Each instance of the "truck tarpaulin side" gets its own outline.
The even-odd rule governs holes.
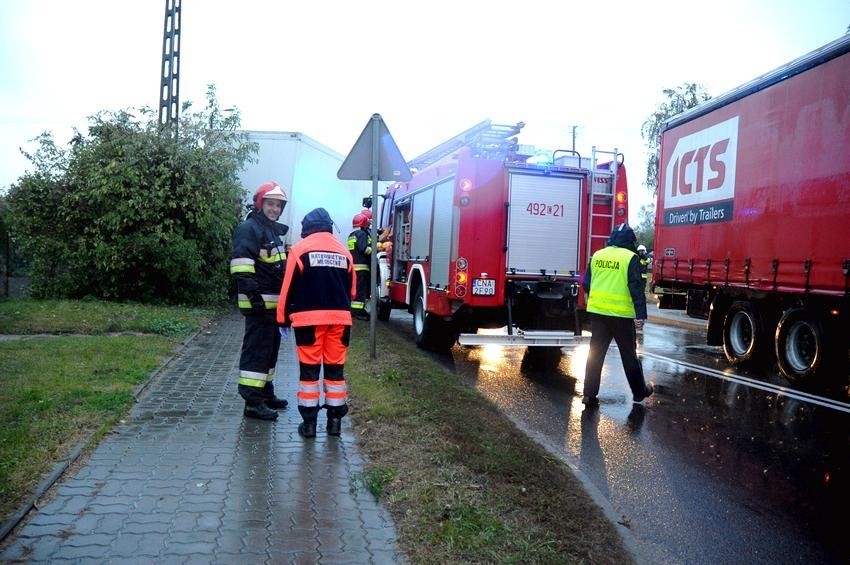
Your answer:
[[[850,37],[845,37],[671,120],[662,131],[653,271],[654,286],[662,295],[661,307],[677,306],[675,296],[686,296],[689,314],[708,318],[708,343],[723,346],[729,360],[736,364],[763,361],[774,355],[784,375],[792,380],[804,380],[846,358],[846,329],[840,330],[847,316],[850,257]]]

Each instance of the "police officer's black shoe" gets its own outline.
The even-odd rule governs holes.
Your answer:
[[[298,427],[298,433],[302,436],[306,438],[311,438],[316,436],[316,420],[310,420],[301,422]]]
[[[273,396],[271,397],[264,398],[264,402],[267,407],[277,410],[281,410],[287,408],[288,404],[287,400]]]
[[[331,436],[341,436],[341,418],[328,418],[327,427],[327,434]]]
[[[654,393],[654,385],[650,383],[646,387],[643,396],[634,396],[634,402],[638,403],[643,401],[645,399],[650,396]]]
[[[262,420],[271,421],[278,419],[278,413],[266,406],[265,404],[251,405],[246,404],[243,413],[244,417]]]
[[[599,407],[599,399],[595,396],[584,396],[582,399],[582,403],[589,409],[595,408]]]

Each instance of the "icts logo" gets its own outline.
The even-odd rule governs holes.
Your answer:
[[[692,207],[723,201],[731,201],[734,197],[739,118],[737,116],[726,121],[679,139],[665,167],[664,193],[665,197],[665,209]],[[686,223],[702,223],[690,221]]]

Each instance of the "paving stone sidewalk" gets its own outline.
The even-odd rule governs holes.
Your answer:
[[[324,415],[320,416],[318,437],[306,441],[297,434],[298,414],[295,404],[297,365],[293,343],[284,337],[276,382],[277,394],[291,402],[274,423],[243,419],[236,384],[243,323],[238,313],[230,313],[196,336],[145,390],[129,416],[102,443],[75,475],[60,484],[54,496],[13,533],[12,543],[0,555],[1,562],[164,563],[403,563],[397,547],[395,529],[390,517],[358,479],[364,468],[353,438],[350,419],[344,418],[341,438],[328,437],[324,432]]]

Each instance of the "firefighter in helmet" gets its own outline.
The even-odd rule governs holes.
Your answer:
[[[354,316],[363,319],[369,319],[366,310],[366,304],[371,296],[370,279],[371,257],[373,250],[370,232],[371,218],[362,212],[355,215],[352,220],[353,230],[347,240],[349,251],[353,257],[356,276],[356,295],[351,304],[351,311]]]
[[[254,195],[252,209],[234,233],[230,271],[236,282],[239,308],[245,319],[244,335],[239,365],[238,390],[245,402],[243,416],[264,420],[274,420],[279,416],[275,410],[285,409],[288,402],[275,396],[273,382],[281,339],[276,320],[277,304],[286,264],[285,237],[290,227],[277,222],[288,200],[284,189],[273,181],[261,185]]]
[[[637,252],[640,263],[641,273],[641,277],[645,288],[648,280],[649,266],[651,260],[647,253],[647,248],[642,244],[637,246]]]

